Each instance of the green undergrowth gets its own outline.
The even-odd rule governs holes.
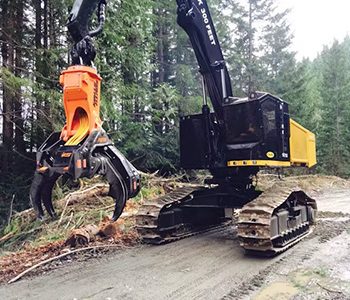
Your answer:
[[[34,248],[53,242],[60,241],[64,241],[69,235],[72,230],[91,224],[97,225],[102,221],[111,216],[114,208],[114,202],[112,198],[107,196],[108,186],[102,181],[94,180],[90,181],[79,182],[81,183],[70,190],[67,186],[62,187],[58,185],[55,189],[54,204],[57,215],[55,221],[48,217],[43,221],[37,221],[33,210],[29,210],[14,215],[9,223],[0,234],[0,257],[11,252]],[[149,178],[145,177],[143,180],[142,189],[138,196],[129,200],[125,212],[134,213],[142,202],[164,194],[164,185],[155,178]],[[78,193],[84,194],[84,190],[90,191],[78,202],[70,203],[66,206],[68,198],[72,191]],[[132,221],[125,221],[125,231],[131,230],[133,226]],[[103,188],[96,187],[96,193],[91,193],[91,188],[97,185]]]

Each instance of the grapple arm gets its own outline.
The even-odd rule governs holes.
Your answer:
[[[140,175],[136,168],[118,151],[103,129],[100,117],[100,106],[101,78],[95,69],[91,67],[96,54],[92,39],[102,31],[105,21],[105,12],[106,0],[76,0],[68,21],[68,29],[74,42],[71,52],[73,65],[63,72],[60,78],[60,82],[63,88],[63,99],[66,117],[66,123],[61,132],[53,133],[37,151],[37,166],[30,192],[30,199],[39,219],[43,219],[44,215],[43,204],[50,217],[55,218],[55,213],[52,202],[52,191],[56,182],[59,177],[76,179],[81,178],[91,178],[97,175],[105,176],[110,186],[109,194],[115,201],[115,209],[111,221],[115,221],[120,217],[127,200],[136,196],[140,190]],[[89,28],[93,14],[97,9],[98,25],[94,30]]]
[[[96,56],[96,51],[93,43],[92,38],[102,32],[105,22],[105,18],[106,0],[76,0],[70,13],[67,26],[70,34],[74,42],[71,52],[72,60],[73,65],[83,64],[87,66],[91,66]],[[97,10],[98,26],[94,29],[90,29],[90,25],[93,14]]]

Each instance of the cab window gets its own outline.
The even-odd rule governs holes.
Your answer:
[[[255,102],[246,103],[232,106],[229,111],[228,109],[225,114],[226,132],[226,140],[228,144],[252,143],[260,141],[261,131],[260,132],[258,110]]]
[[[266,101],[262,103],[263,121],[264,130],[265,138],[267,139],[271,139],[276,137],[277,136],[276,115],[276,103],[273,101]]]

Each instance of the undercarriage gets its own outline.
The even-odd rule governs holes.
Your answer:
[[[237,222],[238,230],[238,237],[241,245],[247,252],[268,255],[273,255],[283,252],[309,234],[315,221],[317,209],[316,202],[298,188],[282,181],[263,192],[258,191],[254,188],[246,189],[231,189],[227,187],[205,185],[180,188],[151,202],[145,203],[138,212],[137,219],[137,229],[144,243],[159,244],[168,243],[232,222],[234,209],[240,213]]]

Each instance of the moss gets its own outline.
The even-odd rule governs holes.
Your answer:
[[[18,219],[14,219],[10,222],[11,223],[7,225],[4,230],[4,235],[11,233],[15,233],[19,231],[20,229],[20,223]]]

